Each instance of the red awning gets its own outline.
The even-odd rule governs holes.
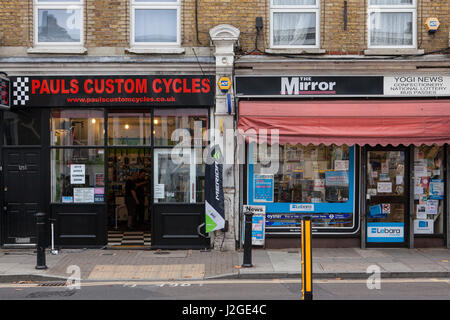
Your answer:
[[[323,100],[319,101],[240,101],[239,106],[239,117],[238,128],[243,131],[246,138],[256,138],[255,133],[262,129],[268,130],[268,139],[272,130],[279,130],[279,138],[280,144],[321,144],[374,145],[379,144],[384,146],[390,144],[396,146],[400,144],[406,145],[439,144],[450,143],[450,100],[351,100],[342,100],[338,101]],[[261,143],[265,138],[257,140]]]

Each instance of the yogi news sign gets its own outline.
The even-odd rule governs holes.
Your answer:
[[[384,76],[384,94],[391,96],[450,96],[450,76]]]

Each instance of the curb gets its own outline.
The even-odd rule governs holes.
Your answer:
[[[290,279],[301,279],[301,273],[278,272],[280,273],[264,273],[226,274],[207,278],[210,279],[277,279],[281,278]],[[380,276],[385,279],[400,278],[450,278],[450,272],[381,272]],[[338,273],[313,273],[313,279],[353,279],[357,280],[362,279],[367,279],[370,274],[361,272],[353,273]]]
[[[67,281],[67,278],[62,277],[58,276],[48,275],[0,275],[0,283],[10,283],[22,281],[29,282],[42,282],[63,281]]]
[[[247,274],[230,273],[221,275],[206,277],[201,279],[197,278],[167,279],[109,279],[105,280],[93,279],[82,279],[81,281],[97,282],[110,281],[128,281],[132,282],[151,281],[159,282],[163,281],[178,282],[184,281],[219,280],[224,280],[231,279],[235,280],[276,279],[301,279],[301,273],[277,272],[279,273],[245,273]],[[31,282],[51,282],[66,281],[68,279],[60,276],[46,275],[0,275],[0,283],[10,283],[22,281]],[[450,278],[450,272],[381,272],[381,278],[388,279],[403,278],[401,279],[412,278]],[[338,279],[355,280],[367,279],[370,274],[364,273],[317,273],[313,275],[313,279],[322,280]]]

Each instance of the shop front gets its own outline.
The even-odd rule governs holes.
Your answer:
[[[211,122],[211,111],[214,106],[214,76],[187,75],[117,76],[30,76],[11,77],[11,110],[2,112],[2,169],[2,245],[32,245],[36,243],[34,214],[41,211],[47,213],[53,226],[55,245],[59,247],[102,247],[106,245],[150,246],[154,248],[209,248],[209,239],[204,237],[204,188],[205,174],[202,153],[208,142],[203,137]]]
[[[434,91],[427,77],[409,77],[411,83],[401,86],[403,96],[396,95],[392,76],[236,76],[236,95],[238,99],[238,127],[246,142],[246,168],[243,174],[244,188],[242,204],[266,206],[266,247],[281,248],[299,245],[300,222],[302,217],[311,216],[316,246],[333,247],[399,247],[448,246],[449,218],[448,176],[450,132],[450,100],[444,98],[450,95],[449,77],[440,77]],[[426,90],[417,91],[421,81],[427,82]]]

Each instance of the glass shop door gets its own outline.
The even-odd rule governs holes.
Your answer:
[[[209,238],[205,238],[205,208],[203,196],[204,188],[204,165],[196,165],[194,149],[180,149],[181,153],[169,148],[154,149],[154,171],[153,202],[154,214],[152,222],[152,248],[181,249],[201,249],[209,247]]]
[[[409,232],[409,196],[409,184],[408,149],[403,147],[393,148],[371,148],[367,149],[366,198],[366,222],[367,220],[366,241],[368,247],[387,246],[402,247],[406,246]]]

